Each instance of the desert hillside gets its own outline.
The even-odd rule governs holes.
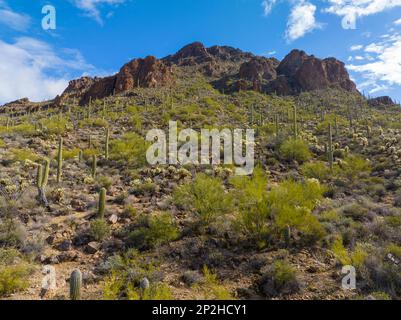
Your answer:
[[[248,299],[401,299],[401,108],[388,97],[369,99],[358,92],[343,63],[332,57],[321,59],[300,50],[293,50],[281,61],[256,55],[226,46],[206,47],[197,41],[162,59],[150,56],[128,62],[114,75],[102,78],[83,77],[72,81],[62,94],[49,101],[31,102],[25,98],[0,106],[0,299],[7,299]],[[255,168],[250,176],[235,175],[235,165],[185,165],[177,164],[149,165],[145,156],[150,143],[145,137],[150,129],[168,130],[170,121],[176,121],[179,129],[255,129]],[[357,288],[349,291],[342,288],[342,266],[355,267]],[[56,286],[43,289],[44,270],[55,270]]]

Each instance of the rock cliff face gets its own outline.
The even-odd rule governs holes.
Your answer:
[[[82,105],[87,103],[91,99],[100,99],[111,95],[128,91],[138,87],[155,87],[174,84],[174,80],[171,67],[167,66],[161,61],[152,56],[149,56],[144,59],[135,59],[124,65],[116,75],[103,78],[97,78],[83,77],[79,79],[70,81],[69,85],[63,93],[55,100],[58,105],[75,98],[76,102]]]
[[[369,99],[368,102],[369,105],[374,107],[389,106],[397,104],[388,96],[380,96],[380,97]]]
[[[115,89],[117,94],[137,87],[155,87],[168,85],[173,83],[172,71],[170,67],[166,66],[162,61],[157,59],[153,56],[149,56],[144,59],[135,59],[123,66],[120,71],[116,76]]]
[[[310,56],[303,51],[297,50],[292,50],[279,65],[276,70],[280,78],[271,84],[272,89],[277,91],[278,94],[294,94],[303,91],[308,91],[322,89],[332,86],[336,86],[348,91],[353,92],[357,91],[356,86],[350,79],[344,63],[334,58],[329,58],[321,60],[312,55]]]

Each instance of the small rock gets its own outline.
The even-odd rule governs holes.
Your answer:
[[[142,289],[146,289],[149,288],[150,284],[148,279],[146,277],[144,278],[140,281],[139,287]]]
[[[109,218],[110,219],[108,219],[111,224],[113,224],[117,223],[118,219],[118,216],[116,214],[112,214]]]
[[[53,235],[51,235],[46,238],[46,242],[50,245],[51,245],[53,244],[55,240],[55,236]]]
[[[78,254],[76,252],[72,252],[72,251],[70,252],[66,252],[61,254],[57,256],[58,261],[62,263],[64,262],[68,262],[75,261],[78,259]]]
[[[93,241],[93,242],[88,243],[86,247],[86,251],[90,254],[94,254],[98,251],[100,250],[101,244],[98,242]]]
[[[71,250],[72,246],[72,242],[70,240],[66,240],[62,242],[57,246],[57,248],[58,250],[63,251],[67,251]]]

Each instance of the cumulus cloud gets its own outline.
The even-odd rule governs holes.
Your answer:
[[[103,20],[101,16],[100,9],[98,9],[102,6],[107,5],[116,5],[124,3],[127,0],[73,0],[76,7],[82,10],[90,17],[96,20],[99,24],[103,24]]]
[[[354,45],[350,47],[350,51],[358,51],[362,49],[364,47],[361,45]]]
[[[3,24],[15,30],[19,31],[23,31],[27,29],[29,27],[31,19],[29,16],[24,14],[18,13],[14,11],[9,7],[5,1],[0,0],[0,24]]]
[[[277,0],[264,0],[262,3],[263,11],[264,9],[264,14],[265,16],[269,15],[273,7],[276,3]]]
[[[312,31],[315,29],[320,28],[320,24],[316,21],[315,14],[316,10],[316,6],[306,1],[300,1],[292,7],[290,15],[287,22],[286,39],[290,42],[302,37],[307,33]]]
[[[401,5],[401,0],[328,0],[329,7],[325,8],[324,11],[330,13],[343,17],[351,18],[353,21],[358,18],[375,14]]]
[[[364,51],[368,53],[365,63],[347,65],[348,69],[361,75],[363,80],[359,87],[369,89],[371,93],[384,90],[392,87],[401,85],[401,35],[395,33],[376,43],[372,43],[365,47]]]
[[[395,25],[401,25],[401,18],[395,21],[394,22]]]
[[[25,97],[29,98],[33,101],[39,101],[52,98],[61,93],[67,86],[72,73],[80,75],[87,72],[93,72],[94,68],[86,62],[78,51],[69,49],[60,50],[58,53],[51,46],[46,43],[30,37],[19,37],[11,44],[0,39],[0,104]]]

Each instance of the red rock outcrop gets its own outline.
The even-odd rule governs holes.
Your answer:
[[[350,80],[349,75],[345,67],[344,63],[334,58],[329,58],[321,60],[312,55],[310,56],[303,51],[297,50],[292,50],[279,65],[277,68],[277,73],[282,77],[278,80],[272,82],[271,87],[279,94],[292,94],[304,91],[308,91],[322,89],[332,86],[335,86],[351,92],[357,92],[356,85]],[[284,91],[280,90],[284,87]]]
[[[74,100],[81,105],[88,103],[89,100],[100,99],[111,95],[115,93],[120,93],[131,90],[139,86],[148,88],[169,85],[174,82],[173,72],[171,67],[167,66],[161,61],[152,56],[149,56],[144,59],[135,59],[124,65],[116,75],[103,78],[97,78],[83,77],[79,79],[70,81],[69,85],[61,96],[56,97],[55,102],[58,105]]]
[[[123,66],[120,71],[116,76],[115,87],[115,92],[118,93],[130,90],[136,87],[143,87],[152,88],[173,83],[173,79],[171,67],[166,66],[162,61],[157,59],[153,56],[149,56],[144,59],[135,59]]]
[[[277,75],[275,67],[276,67],[275,62],[272,60],[260,57],[255,57],[249,61],[242,64],[239,71],[239,78],[244,79],[254,82],[255,81],[263,82],[261,81],[265,80],[269,81],[275,79]]]

